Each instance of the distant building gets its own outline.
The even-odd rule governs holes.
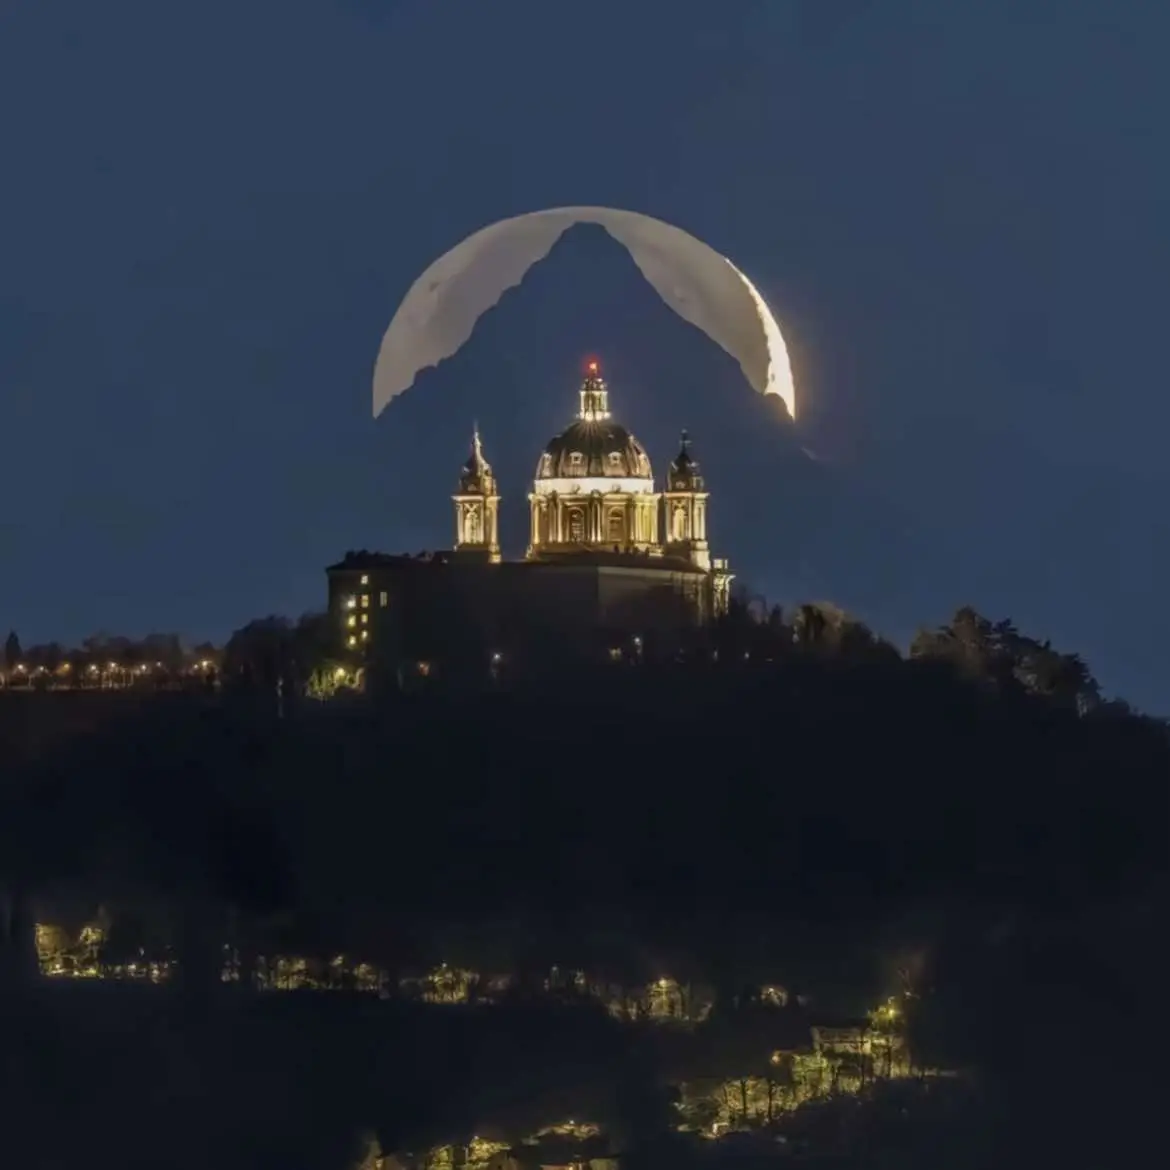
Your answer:
[[[477,429],[454,496],[455,541],[451,549],[418,557],[354,551],[328,569],[329,611],[343,652],[403,675],[564,654],[619,657],[641,653],[644,644],[702,627],[727,609],[732,576],[726,560],[711,557],[707,529],[708,492],[685,431],[661,492],[657,490],[649,458],[640,442],[611,418],[606,384],[592,361],[580,389],[577,417],[545,446],[530,492],[530,534],[524,560],[504,561],[499,538],[500,491]]]

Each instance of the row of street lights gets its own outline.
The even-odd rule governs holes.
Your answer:
[[[44,684],[54,688],[63,687],[67,688],[92,686],[127,687],[136,681],[171,672],[165,669],[161,661],[133,665],[110,662],[104,664],[94,663],[76,670],[71,662],[66,661],[53,668],[42,665],[30,665],[18,662],[6,670],[0,670],[0,688],[29,688]],[[202,659],[187,666],[178,673],[183,677],[200,676],[206,677],[213,672],[215,665],[211,659]]]

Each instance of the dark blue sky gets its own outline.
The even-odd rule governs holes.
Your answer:
[[[541,440],[567,418],[581,353],[606,357],[616,407],[662,462],[680,425],[690,425],[713,485],[715,540],[757,588],[780,600],[835,597],[899,639],[967,601],[1088,656],[1106,686],[1156,710],[1170,710],[1170,540],[1163,327],[1170,169],[1164,138],[1170,10],[1161,0],[734,0],[596,0],[586,5],[530,0],[220,0],[178,5],[145,0],[7,0],[0,9],[0,621],[31,641],[167,629],[220,637],[253,615],[320,605],[323,565],[350,546],[435,547],[450,541],[448,493],[476,414],[517,519]],[[438,253],[481,224],[510,213],[564,203],[603,203],[646,211],[685,227],[737,260],[770,299],[788,335],[806,415],[796,432],[762,412],[728,360],[661,307],[615,244],[583,228],[485,321],[468,347],[372,423],[369,380],[381,333],[412,278]]]

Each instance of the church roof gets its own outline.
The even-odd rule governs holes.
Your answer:
[[[652,478],[652,470],[649,458],[642,444],[622,426],[610,421],[589,421],[577,419],[548,443],[537,467],[536,479],[584,477]]]
[[[551,567],[585,570],[617,569],[642,573],[661,573],[705,575],[704,571],[684,557],[667,555],[655,556],[644,553],[614,552],[599,548],[558,552],[544,548],[536,559],[508,560],[488,567],[495,572],[538,572]],[[327,567],[326,573],[387,569],[414,571],[431,568],[447,568],[456,571],[480,571],[480,565],[467,566],[452,550],[445,549],[416,554],[389,554],[364,551],[348,552],[343,560]]]

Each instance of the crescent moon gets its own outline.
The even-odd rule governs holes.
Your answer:
[[[432,263],[413,283],[384,333],[374,371],[372,412],[376,418],[394,397],[412,386],[419,372],[455,354],[470,337],[480,316],[496,304],[507,290],[518,285],[533,265],[544,258],[565,231],[579,223],[599,224],[626,249],[644,277],[674,312],[701,330],[738,362],[747,381],[758,393],[780,397],[793,421],[797,418],[797,402],[788,351],[775,315],[750,279],[732,261],[682,229],[641,213],[612,208],[579,206],[541,210],[495,222],[471,234]]]

